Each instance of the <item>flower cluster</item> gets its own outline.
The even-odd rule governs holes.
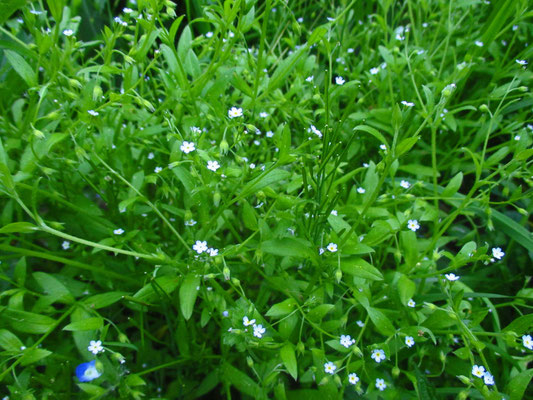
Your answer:
[[[217,255],[218,255],[218,249],[212,248],[208,248],[207,243],[208,242],[204,241],[197,240],[193,246],[191,248],[199,254],[201,254],[205,252],[209,254],[209,255],[213,257]]]
[[[481,378],[483,379],[485,384],[488,385],[494,385],[494,378],[490,372],[485,370],[485,367],[483,366],[474,365],[472,369],[472,374],[476,377]]]

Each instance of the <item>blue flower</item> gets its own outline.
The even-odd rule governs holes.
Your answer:
[[[86,363],[83,363],[77,366],[75,371],[76,375],[80,382],[88,382],[98,378],[103,374],[99,371],[96,366],[96,360],[91,361]]]

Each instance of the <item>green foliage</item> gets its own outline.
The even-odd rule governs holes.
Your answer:
[[[533,132],[531,82],[531,8],[527,1],[321,1],[242,0],[173,2],[165,0],[110,2],[102,0],[0,1],[0,395],[12,399],[139,399],[143,398],[310,399],[519,399],[532,397],[533,326],[531,276],[533,237],[531,233]]]

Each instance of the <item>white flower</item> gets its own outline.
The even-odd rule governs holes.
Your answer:
[[[338,214],[337,210],[332,210],[331,213],[331,215],[338,216]]]
[[[186,226],[193,226],[198,222],[193,219],[191,219],[184,222],[185,227]]]
[[[400,102],[402,103],[401,104],[408,107],[413,107],[415,104],[412,102],[408,102],[404,100]]]
[[[185,153],[187,154],[195,150],[195,144],[192,142],[190,142],[184,141],[180,147],[180,150]]]
[[[352,336],[348,335],[341,335],[340,342],[341,345],[347,348],[348,348],[353,344],[355,343],[355,340],[350,337]]]
[[[415,342],[413,338],[414,337],[408,336],[407,335],[405,339],[405,343],[409,348],[412,347],[415,343]]]
[[[305,80],[308,82],[312,82],[314,78],[314,76],[312,75],[310,76],[308,76]]]
[[[410,187],[410,183],[409,182],[405,180],[401,180],[400,185],[402,188],[407,189]]]
[[[261,324],[255,325],[254,323],[253,328],[254,330],[253,335],[256,337],[261,338],[265,332],[266,330]]]
[[[383,391],[385,390],[387,386],[384,381],[384,379],[377,378],[376,381],[375,385],[377,389],[381,390],[379,391]]]
[[[159,166],[155,168],[154,171],[156,173],[160,173],[162,171],[162,167],[159,167]]]
[[[375,67],[370,69],[370,73],[371,75],[375,75],[378,74],[379,70],[379,68]]]
[[[123,13],[124,13],[128,14],[133,12],[134,11],[130,8],[126,8],[128,7],[124,8],[123,7],[123,11],[122,9]]]
[[[229,110],[228,111],[228,117],[232,119],[234,118],[243,116],[242,108],[239,108],[233,107]]]
[[[297,20],[298,23],[303,23],[304,22],[304,18],[303,17],[299,17]]]
[[[66,36],[72,36],[74,32],[72,29],[64,29],[62,33]]]
[[[416,232],[420,227],[417,220],[408,220],[408,224],[407,225],[408,229],[413,230],[411,231]]]
[[[363,194],[367,191],[362,187],[358,187],[357,190],[357,191],[359,194]]]
[[[207,251],[208,254],[212,257],[216,256],[217,255],[219,250],[214,248],[208,248]]]
[[[485,368],[482,366],[474,365],[472,369],[472,375],[481,378],[484,376],[485,372]]]
[[[349,383],[355,385],[358,383],[359,379],[359,378],[356,373],[350,373],[348,377]]]
[[[200,254],[207,251],[208,247],[207,248],[207,243],[208,242],[204,241],[197,240],[193,246],[191,247],[199,254]]]
[[[213,36],[213,32],[210,31],[205,34],[206,38],[211,38]]]
[[[266,137],[268,138],[272,138],[274,135],[275,134],[271,131],[267,131],[266,133]]]
[[[258,115],[262,118],[266,118],[270,115],[269,114],[265,112],[262,112]]]
[[[481,41],[477,40],[476,42],[475,40],[475,45],[479,47],[483,47],[484,45],[485,44]]]
[[[326,373],[330,374],[334,374],[336,369],[337,369],[336,365],[332,362],[326,362],[324,365],[324,369]]]
[[[417,305],[416,304],[414,300],[412,299],[411,299],[407,302],[407,306],[413,308]]]
[[[244,316],[243,319],[243,325],[246,326],[254,325],[255,323],[255,319],[249,320],[247,316]]]
[[[88,347],[88,351],[89,351],[95,355],[101,352],[104,352],[104,348],[102,347],[102,343],[100,340],[96,341],[91,340],[89,345]]]
[[[320,138],[322,138],[322,132],[319,130],[313,125],[311,125],[309,129],[307,130],[312,132]]]
[[[382,362],[381,361],[386,359],[386,356],[383,350],[381,349],[375,349],[372,351],[371,358],[372,358],[378,363]]]
[[[523,335],[522,338],[523,346],[531,350],[533,350],[533,340],[531,336],[532,335]]]
[[[203,133],[202,132],[202,130],[198,127],[194,126],[193,125],[190,129],[192,133],[199,134]]]
[[[356,324],[360,327],[362,327],[360,328],[364,327],[364,323],[360,320],[358,320],[357,322],[356,320]]]
[[[229,312],[226,310],[225,309],[222,313],[223,317],[227,317],[229,316]]]
[[[484,373],[483,377],[485,385],[494,385],[494,377],[488,371]]]
[[[120,228],[116,229],[112,232],[116,235],[120,235],[124,233],[124,230]]]
[[[348,54],[350,54],[354,53],[355,49],[354,51],[354,48],[348,48],[347,51]],[[361,20],[360,22],[362,22]]]
[[[529,63],[525,60],[519,60],[517,59],[516,61],[519,65],[524,66],[528,64]]]
[[[154,153],[152,152],[150,152],[147,157],[147,158],[151,160],[152,159],[154,158]]]
[[[450,273],[449,274],[445,274],[446,279],[448,279],[450,281],[455,281],[459,279],[461,277],[459,276],[454,275],[456,274]]]
[[[346,82],[345,81],[341,76],[337,76],[335,79],[336,84],[338,85],[342,85]]]
[[[328,251],[332,252],[336,252],[337,250],[337,244],[333,243],[329,243],[326,248],[327,248]]]
[[[64,250],[68,250],[70,247],[70,242],[68,241],[63,241],[62,243],[62,247]]]
[[[215,172],[216,172],[217,169],[220,168],[220,164],[216,161],[208,161],[207,164],[207,168],[212,171]]]
[[[320,248],[319,251],[319,255],[322,255],[325,251],[325,249],[324,248]]]
[[[515,141],[520,141],[521,137],[520,135],[516,135],[514,138]]]
[[[497,260],[501,260],[504,257],[505,253],[500,249],[502,248],[497,247],[492,249],[492,253],[493,257],[499,259]]]
[[[93,116],[97,116],[100,114],[96,111],[92,110],[88,110],[88,113]]]
[[[386,151],[387,150],[387,146],[385,144],[381,144],[380,147],[380,149]]]
[[[256,164],[254,163],[250,163],[249,165],[250,169],[255,169],[256,168]]]

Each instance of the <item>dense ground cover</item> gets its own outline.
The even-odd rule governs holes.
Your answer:
[[[183,1],[142,0],[132,1],[76,0],[31,1],[3,0],[0,6],[0,393],[5,399],[139,398],[314,399],[522,399],[532,395],[533,323],[531,282],[533,243],[528,217],[532,210],[533,98],[530,92],[533,18],[527,1],[426,0],[420,1]]]

